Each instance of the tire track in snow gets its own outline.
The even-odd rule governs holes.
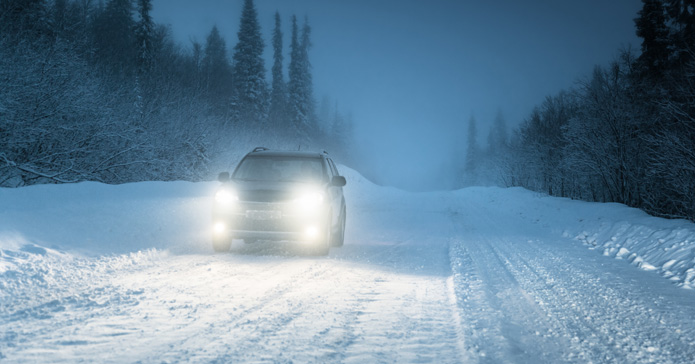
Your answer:
[[[695,362],[695,344],[691,339],[694,335],[682,321],[684,317],[693,317],[693,307],[676,309],[679,314],[673,314],[674,307],[656,313],[650,298],[656,296],[622,274],[616,274],[602,266],[616,262],[600,262],[598,257],[581,263],[574,254],[585,257],[584,251],[561,245],[574,243],[550,237],[548,232],[536,227],[526,227],[517,231],[509,230],[508,235],[491,234],[502,220],[514,227],[513,216],[502,213],[493,220],[481,206],[473,206],[476,216],[467,216],[467,224],[475,227],[464,233],[462,242],[452,244],[452,267],[459,275],[457,286],[463,302],[462,311],[464,316],[472,321],[473,328],[469,328],[466,347],[474,354],[481,354],[475,340],[484,348],[486,339],[497,343],[486,347],[507,350],[508,346],[498,346],[501,338],[510,339],[502,328],[507,313],[520,312],[515,305],[528,306],[531,319],[535,309],[539,320],[543,322],[540,341],[566,343],[556,352],[561,355],[553,362],[670,363]],[[532,362],[522,357],[505,357],[499,353],[494,361],[485,356],[475,358],[480,362]],[[497,299],[506,285],[514,295],[501,295],[513,305]],[[611,273],[613,281],[602,277]],[[485,313],[475,315],[476,309]],[[537,345],[532,339],[528,344]]]
[[[567,330],[573,341],[583,348],[584,360],[606,361],[630,363],[679,363],[684,360],[695,361],[695,343],[687,337],[693,337],[678,319],[665,312],[655,312],[650,302],[644,300],[644,296],[639,294],[639,288],[628,282],[623,282],[619,285],[598,277],[595,271],[587,269],[575,261],[567,261],[568,257],[541,247],[538,242],[530,241],[524,254],[534,256],[524,265],[515,263],[516,267],[527,267],[537,278],[526,281],[529,286],[543,282],[552,282],[553,291],[545,290],[543,300],[546,305],[553,308],[557,315],[564,318]],[[514,256],[522,260],[522,253]],[[525,272],[519,272],[519,276],[526,276]],[[510,245],[508,249],[519,249]]]
[[[229,281],[247,281],[235,293],[246,298],[231,302],[256,303],[212,319],[198,313],[190,320],[180,317],[181,327],[173,328],[175,336],[185,340],[171,340],[168,346],[155,350],[149,360],[185,357],[191,362],[261,360],[327,362],[360,362],[359,358],[381,358],[386,361],[411,354],[396,345],[378,345],[379,340],[386,342],[407,342],[420,340],[416,335],[433,335],[421,331],[412,317],[402,314],[417,301],[405,300],[394,294],[403,278],[396,272],[388,272],[392,266],[401,264],[404,252],[408,252],[409,240],[386,246],[361,246],[345,249],[346,253],[326,258],[230,256],[231,265],[238,261],[239,269],[228,267]],[[198,275],[188,262],[183,261],[168,269],[161,270],[147,282],[162,290],[170,284],[159,280],[158,275],[173,276],[170,283],[176,286],[179,274]],[[177,296],[191,288],[185,286],[164,290],[148,298]],[[395,325],[380,327],[411,334],[391,336],[375,329],[386,322]],[[228,263],[214,258],[196,269],[203,272],[218,263]],[[186,315],[192,310],[212,311],[214,307],[194,307],[182,309],[181,314]],[[284,263],[266,267],[265,262],[280,259]],[[268,288],[269,282],[273,288],[255,292],[255,284]],[[308,341],[313,344],[304,352],[297,352],[296,347],[307,347]],[[421,284],[417,284],[413,290],[428,290]],[[221,298],[213,297],[211,305],[216,306]],[[221,283],[216,286],[216,290],[232,284]],[[258,268],[250,260],[262,263]],[[250,268],[249,273],[241,273],[245,268]],[[396,312],[388,312],[389,304]],[[360,267],[364,262],[371,262],[365,267]],[[212,284],[203,280],[202,285]],[[369,265],[380,268],[373,270]],[[152,310],[160,309],[155,305]]]
[[[520,287],[516,279],[504,265],[500,258],[482,237],[472,241],[452,244],[453,266],[457,283],[461,314],[466,324],[464,338],[469,360],[481,363],[518,363],[565,362],[567,357],[564,349],[567,343],[542,333],[550,332],[553,324],[547,320],[545,312],[533,302],[529,293]],[[467,248],[469,244],[475,244],[475,250]]]
[[[284,260],[279,264],[264,266],[262,270],[251,269],[251,273],[238,272],[225,278],[220,282],[223,286],[212,287],[216,291],[228,287],[229,298],[216,297],[205,310],[205,314],[198,315],[176,333],[175,337],[184,337],[184,339],[173,339],[170,345],[173,349],[165,350],[152,356],[150,359],[186,357],[189,362],[205,362],[240,352],[239,345],[246,343],[256,343],[260,341],[259,337],[272,334],[295,319],[301,313],[287,307],[288,297],[297,288],[298,282],[306,281],[308,277],[322,274],[328,267],[320,262]],[[179,271],[186,273],[191,272],[184,261]],[[184,309],[182,314],[188,314],[192,309]],[[254,268],[246,263],[240,267]],[[171,293],[163,293],[162,296],[171,296]],[[243,284],[232,289],[238,282]],[[216,263],[208,260],[207,265]],[[248,280],[252,275],[256,279]],[[205,283],[214,285],[213,281]],[[254,303],[246,306],[249,301]],[[172,272],[162,272],[167,275]],[[195,298],[200,301],[201,296]]]

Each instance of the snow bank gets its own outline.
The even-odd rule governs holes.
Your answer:
[[[570,226],[564,230],[563,236],[572,237],[586,245],[591,249],[600,250],[604,255],[619,259],[623,259],[644,270],[655,271],[685,288],[695,288],[695,225],[685,220],[669,220],[652,217],[639,210],[633,209],[619,205],[610,205],[605,207],[605,215],[593,215],[586,214],[584,219],[578,218],[578,226]]]
[[[209,239],[209,230],[212,196],[218,183],[162,182],[150,182],[109,185],[92,182],[74,184],[54,185],[39,185],[13,189],[0,189],[0,250],[15,250],[29,244],[92,255],[119,254],[154,248],[172,250],[178,252],[198,252],[207,251]]]
[[[691,289],[695,287],[695,223],[683,220],[671,220],[650,216],[641,210],[614,203],[592,203],[548,196],[519,188],[502,189],[498,188],[468,188],[456,192],[464,201],[475,201],[497,211],[501,216],[508,215],[508,219],[500,219],[510,222],[518,218],[530,227],[545,229],[559,238],[567,238],[581,243],[609,257],[626,261],[644,270],[657,272],[682,287]]]

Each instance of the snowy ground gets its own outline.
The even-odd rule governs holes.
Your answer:
[[[210,206],[216,183],[143,183],[109,186],[93,183],[0,190],[0,362],[101,363],[315,362],[530,363],[695,363],[695,224],[657,219],[620,205],[586,203],[542,196],[520,189],[471,188],[453,192],[411,193],[375,186],[344,167],[347,178],[348,228],[345,247],[331,250],[329,257],[305,257],[293,245],[234,245],[231,254],[212,254],[209,242]]]

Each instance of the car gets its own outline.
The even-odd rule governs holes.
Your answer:
[[[213,206],[213,249],[217,252],[229,252],[233,239],[241,239],[246,243],[254,243],[258,241],[280,241],[299,242],[308,246],[310,252],[320,255],[327,255],[331,247],[343,246],[346,223],[346,206],[343,188],[346,184],[346,178],[340,175],[335,164],[326,152],[288,151],[271,150],[263,147],[257,147],[247,154],[239,163],[231,175],[227,172],[220,173],[218,179],[222,184],[216,192]]]

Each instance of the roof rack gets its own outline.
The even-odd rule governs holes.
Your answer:
[[[270,149],[269,148],[263,147],[257,147],[255,148],[254,148],[252,152],[266,151]]]

